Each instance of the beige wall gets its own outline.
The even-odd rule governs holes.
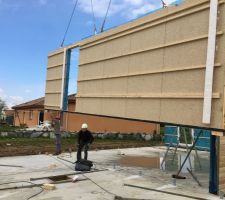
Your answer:
[[[219,9],[222,16],[219,17],[217,35],[217,41],[218,49],[216,55],[213,88],[212,115],[211,124],[207,125],[202,123],[205,80],[205,76],[209,20],[209,0],[188,0],[180,6],[165,9],[104,33],[85,40],[80,43],[80,56],[77,101],[76,112],[147,120],[161,122],[166,122],[204,127],[223,128],[224,126],[223,108],[224,100],[224,66],[225,38],[223,33],[225,30],[224,1],[220,1]]]

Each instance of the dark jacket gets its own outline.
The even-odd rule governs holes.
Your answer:
[[[81,131],[81,129],[78,133],[78,144],[83,144],[90,143],[91,144],[94,140],[94,138],[89,130],[87,130],[84,132]]]

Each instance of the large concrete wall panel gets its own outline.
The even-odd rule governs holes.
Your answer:
[[[130,56],[129,69],[129,73],[143,73],[145,74],[149,72],[153,72],[158,71],[162,69],[164,64],[163,58],[164,54],[164,50],[162,49],[158,49],[154,51],[153,50],[150,54],[147,50],[147,52],[144,52]]]
[[[154,117],[158,122],[160,119],[160,101],[157,100],[159,99],[147,99],[149,98],[144,99],[138,98],[134,98],[136,99],[128,99],[126,105],[126,117],[128,116],[131,118],[135,118],[142,119],[144,120],[153,118]]]
[[[157,93],[160,91],[161,91],[162,86],[161,81],[162,83],[161,74],[156,74],[152,75],[151,73],[150,75],[146,74],[148,75],[143,75],[130,77],[128,78],[127,89],[127,93],[130,94],[134,94],[138,92],[140,94],[146,94]]]
[[[202,92],[204,88],[204,80],[202,80],[198,77],[203,77],[204,75],[204,70],[202,69],[198,69],[194,70],[186,71],[182,71],[167,73],[163,74],[163,78],[162,93],[173,93],[175,94],[179,92],[181,94],[189,94],[191,90],[191,93],[198,93],[202,95],[203,97],[203,92]],[[180,88],[180,85],[182,85],[185,87]],[[188,77],[187,75],[188,72]]]
[[[47,73],[46,83],[45,96],[45,109],[60,110],[62,109],[62,103],[63,97],[62,99],[64,83],[65,75],[65,51],[62,49],[53,53],[49,54],[48,58]]]
[[[79,73],[79,79],[84,80],[92,78],[96,78],[104,76],[103,75],[103,62],[99,63],[93,63],[89,65],[85,65],[81,67],[80,66]]]
[[[196,13],[182,17],[175,20],[170,21],[166,23],[166,31],[165,29],[166,35],[166,40],[167,42],[171,42],[185,40],[188,38],[195,38],[204,35],[208,32],[208,24],[204,22],[209,18],[209,13],[207,8],[206,10],[202,10]]]
[[[205,65],[206,59],[207,40],[206,39],[204,40],[200,40],[192,42],[182,43],[182,42],[178,45],[176,45],[166,48],[164,54],[164,68],[170,68],[174,67],[175,68],[179,67],[180,68],[185,67],[189,67],[201,65]]]
[[[162,25],[157,26],[154,28],[150,29],[146,29],[142,31],[133,33],[130,37],[131,41],[130,42],[131,46],[130,51],[135,51],[138,49],[148,49],[149,47],[153,47],[161,45],[163,45],[165,41],[165,37],[164,37],[166,33],[166,25],[164,24],[160,24]]]
[[[58,110],[61,103],[61,95],[59,94],[47,94],[45,97],[45,108],[47,109],[51,109],[56,110],[54,109]]]
[[[212,101],[212,118],[210,124],[202,124],[204,93],[209,21],[209,0],[186,0],[183,4],[165,9],[104,33],[85,40],[80,43],[81,53],[81,58],[79,66],[80,74],[78,84],[78,105],[75,111],[93,114],[149,120],[150,121],[165,122],[203,127],[223,128],[224,116],[223,118],[224,96],[224,51],[225,47],[224,40],[224,18],[222,21],[218,20],[217,37],[217,42],[221,42],[217,49],[215,61]],[[101,104],[100,109],[96,109],[91,111],[83,108],[96,105],[91,103]],[[219,5],[220,11],[224,6],[224,1],[219,1]],[[83,105],[82,109],[79,105]]]
[[[53,68],[48,68],[47,79],[48,80],[57,79],[61,79],[62,73],[62,66],[61,65]]]
[[[63,65],[64,54],[61,52],[62,53],[57,52],[56,54],[52,55],[51,54],[48,58],[48,68],[50,68],[56,66]]]
[[[48,81],[48,84],[46,86],[46,91],[49,93],[61,93],[61,89],[60,91],[62,84],[62,80],[57,80],[59,79],[55,80]]]

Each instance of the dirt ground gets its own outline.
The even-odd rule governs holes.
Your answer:
[[[51,153],[55,153],[55,143],[54,139],[44,138],[4,138],[0,139],[0,157],[8,156],[33,155]],[[90,150],[95,150],[112,149],[123,148],[146,147],[158,145],[161,145],[162,143],[158,141],[146,141],[124,140],[112,140],[96,139],[92,145]],[[62,152],[66,152],[75,151],[76,149],[76,145],[77,143],[75,138],[70,138],[66,139],[62,139]]]

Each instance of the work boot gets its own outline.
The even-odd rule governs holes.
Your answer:
[[[62,152],[57,152],[52,155],[56,155],[54,156],[59,155],[62,154],[60,153]]]

